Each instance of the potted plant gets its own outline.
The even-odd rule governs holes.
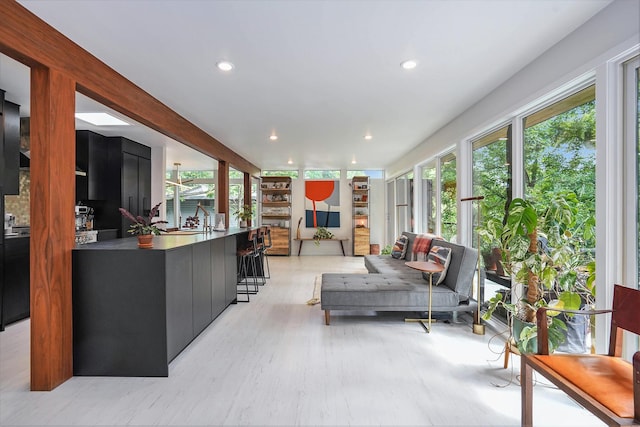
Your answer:
[[[514,282],[524,285],[526,293],[519,301],[505,302],[501,293],[491,299],[483,318],[488,321],[497,307],[501,306],[511,314],[515,338],[520,352],[535,352],[537,329],[535,322],[536,310],[543,306],[576,310],[593,302],[594,263],[591,255],[582,250],[584,244],[583,237],[592,235],[593,218],[588,218],[581,223],[577,222],[577,209],[578,199],[574,193],[562,192],[545,201],[545,205],[539,212],[532,203],[518,198],[511,202],[501,236],[503,266]],[[549,311],[549,340],[550,352],[564,342],[567,334],[567,322],[573,315],[562,318],[559,312]],[[582,238],[575,232],[582,229]]]
[[[245,205],[236,211],[234,215],[239,221],[239,225],[242,229],[248,227],[248,222],[252,219],[253,215],[253,208],[249,205]]]
[[[159,207],[162,203],[160,202],[152,208],[147,218],[140,216],[135,216],[123,207],[119,208],[120,213],[132,222],[127,232],[138,237],[138,246],[141,248],[149,248],[153,246],[152,239],[154,235],[158,235],[162,232],[167,231],[157,227],[157,224],[167,223],[167,221],[153,221],[158,212]]]
[[[314,242],[314,244],[319,245],[319,241],[323,239],[331,239],[335,236],[334,235],[324,227],[319,227],[316,231],[313,236]]]

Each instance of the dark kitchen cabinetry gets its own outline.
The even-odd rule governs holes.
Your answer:
[[[105,141],[108,148],[107,177],[107,200],[103,203],[90,202],[96,209],[96,221],[99,228],[114,228],[118,230],[118,237],[128,237],[129,221],[120,214],[118,208],[123,207],[128,210],[135,216],[147,216],[151,209],[151,148],[122,137],[105,137]]]
[[[30,241],[29,237],[4,238],[4,253],[3,268],[4,280],[2,292],[2,326],[29,317],[30,311]]]
[[[80,130],[76,132],[76,165],[81,173],[76,175],[76,200],[106,200],[108,195],[108,156],[107,145],[102,135],[86,130]]]
[[[78,246],[73,251],[73,329],[74,375],[143,376],[167,376],[169,363],[234,301],[236,296],[236,238],[246,243],[248,231],[237,229],[219,233],[178,236],[165,234],[154,238],[154,248],[139,250],[135,239],[120,239]]]
[[[3,108],[2,109],[2,129],[3,139],[2,148],[3,156],[2,177],[3,181],[2,185],[2,191],[4,195],[15,195],[19,194],[19,175],[20,153],[20,106],[2,99]]]

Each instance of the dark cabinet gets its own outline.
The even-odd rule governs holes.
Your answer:
[[[3,174],[3,194],[8,195],[15,195],[19,194],[19,176],[20,154],[20,109],[19,105],[4,100],[3,105],[2,119],[3,125],[3,158],[4,156],[2,176]]]
[[[96,208],[96,220],[100,228],[114,228],[118,230],[118,237],[128,237],[129,221],[120,214],[117,208],[122,207],[128,210],[135,216],[147,216],[151,209],[151,148],[122,137],[105,137],[108,149],[107,186],[107,202],[94,204]]]
[[[229,303],[226,299],[226,254],[225,249],[227,241],[235,241],[235,238],[227,238],[225,239],[218,239],[212,241],[211,251],[212,255],[211,260],[211,292],[212,296],[211,299],[213,318],[217,317],[225,308]],[[235,276],[235,265],[233,275]]]
[[[4,280],[2,292],[2,317],[1,321],[3,326],[10,323],[29,317],[30,311],[30,241],[29,237],[21,237],[19,238],[10,238],[4,240],[4,255],[3,268]]]
[[[211,252],[211,243],[208,241],[192,245],[193,252],[192,256],[193,262],[193,286],[192,290],[193,296],[193,328],[194,336],[198,334],[206,328],[212,320],[212,294],[213,290],[211,284],[212,273]]]
[[[121,239],[81,246],[73,250],[73,329],[74,375],[159,376],[167,376],[169,363],[229,305],[224,301],[235,301],[236,261],[236,235],[210,236],[209,240],[178,243],[171,243],[171,237],[158,237],[153,249],[139,250],[134,239]],[[247,240],[245,231],[241,240]]]
[[[108,164],[108,158],[107,145],[102,135],[86,130],[76,131],[76,165],[82,174],[76,174],[76,200],[107,200],[108,188],[109,180],[107,172]]]
[[[194,337],[193,322],[193,291],[192,287],[193,275],[193,267],[192,246],[185,246],[167,252],[165,268],[166,274],[166,305],[167,315],[166,319],[167,337],[167,355],[169,362],[188,345]]]

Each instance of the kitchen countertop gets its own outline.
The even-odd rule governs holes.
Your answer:
[[[166,233],[154,237],[153,242],[153,248],[145,249],[139,249],[137,245],[137,237],[129,237],[86,244],[75,247],[74,250],[145,250],[169,250],[193,244],[246,233],[252,228],[232,228],[224,231],[215,231],[207,233],[190,231],[185,230]]]

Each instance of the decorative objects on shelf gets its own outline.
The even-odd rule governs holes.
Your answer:
[[[290,255],[291,239],[291,187],[292,181],[291,177],[283,176],[269,176],[267,177],[261,177],[261,182],[260,186],[261,192],[260,200],[262,201],[261,216],[261,223],[266,226],[270,226],[271,231],[272,247],[267,250],[267,255]]]
[[[352,189],[352,211],[353,233],[353,255],[366,255],[370,254],[370,239],[369,216],[369,176],[354,176],[351,183]]]
[[[119,210],[124,217],[132,221],[132,223],[129,228],[128,233],[138,236],[138,246],[141,248],[149,248],[153,245],[152,241],[153,235],[160,235],[161,232],[165,232],[166,230],[158,228],[156,224],[166,224],[168,221],[154,221],[154,217],[158,214],[158,210],[161,202],[152,208],[147,218],[132,215],[129,211],[121,207]]]

